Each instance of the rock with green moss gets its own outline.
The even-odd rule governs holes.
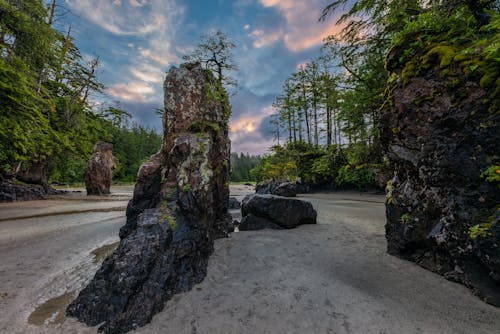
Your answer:
[[[165,95],[164,130],[163,145],[159,152],[141,166],[133,197],[127,208],[127,221],[120,231],[121,242],[118,248],[103,264],[92,281],[68,308],[67,313],[92,326],[101,324],[100,329],[107,333],[123,333],[146,324],[163,308],[165,302],[175,294],[187,291],[204,279],[209,257],[213,250],[213,242],[215,238],[226,236],[231,217],[228,213],[229,185],[229,160],[230,146],[227,121],[228,103],[213,98],[213,90],[222,89],[212,75],[197,64],[184,64],[169,71],[164,86]]]
[[[424,267],[470,287],[488,303],[500,306],[500,235],[498,231],[498,219],[493,223],[491,218],[500,203],[500,192],[498,186],[491,177],[492,166],[499,165],[500,117],[498,106],[498,86],[487,79],[492,73],[498,77],[500,63],[489,56],[488,47],[499,38],[483,29],[480,33],[484,35],[480,42],[449,38],[445,41],[433,40],[426,41],[428,45],[419,49],[413,47],[419,40],[410,35],[390,50],[386,65],[391,74],[386,102],[382,110],[380,131],[383,148],[395,173],[395,178],[388,183],[386,207],[387,218],[386,231],[389,253],[415,262]]]

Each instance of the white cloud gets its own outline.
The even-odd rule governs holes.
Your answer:
[[[117,57],[115,71],[120,74],[115,79],[116,84],[111,84],[108,93],[117,98],[130,101],[142,102],[151,100],[154,96],[159,97],[161,85],[166,67],[179,60],[176,50],[171,48],[175,35],[184,19],[184,7],[178,4],[176,0],[77,0],[66,0],[66,4],[75,12],[83,16],[97,26],[115,35],[126,37],[133,37],[134,41],[126,43],[127,48],[123,50],[115,47]],[[157,84],[154,88],[150,85]],[[109,46],[113,50],[113,45]]]
[[[284,33],[280,30],[268,31],[257,29],[250,32],[249,36],[254,40],[253,45],[256,48],[260,48],[268,46],[273,44],[277,42],[282,39]]]
[[[130,73],[136,78],[142,81],[149,83],[161,83],[165,77],[164,72],[158,69],[158,67],[153,66],[146,64],[142,64],[135,67],[130,68]]]
[[[145,6],[148,2],[147,0],[130,0],[129,3],[134,7],[141,7]]]
[[[120,83],[112,86],[107,90],[109,94],[115,97],[120,98],[124,100],[138,102],[145,102],[149,100],[151,96],[155,93],[155,89],[148,84],[141,82],[129,82],[126,84]]]
[[[75,12],[84,16],[93,23],[110,32],[117,35],[122,35],[139,36],[148,34],[159,31],[172,23],[182,9],[172,0],[153,0],[149,1],[143,0],[139,1],[135,0],[125,3],[120,0],[109,1],[97,0],[65,0],[67,5]]]

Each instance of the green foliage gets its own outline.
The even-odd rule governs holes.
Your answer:
[[[114,142],[114,155],[118,158],[116,179],[122,181],[134,181],[140,162],[159,148],[161,139],[154,131],[135,126],[131,128],[124,127],[124,122],[129,115],[118,108],[109,108],[102,110],[93,110],[88,102],[90,96],[102,90],[103,86],[95,79],[100,60],[96,58],[87,63],[83,59],[71,36],[69,31],[63,34],[51,26],[54,19],[53,13],[43,0],[0,1],[0,179],[2,174],[15,172],[19,167],[26,168],[33,164],[42,165],[48,170],[52,181],[67,183],[78,183],[82,181],[83,171],[92,152],[95,142],[100,140]]]
[[[258,181],[271,179],[280,180],[287,179],[292,180],[297,179],[315,185],[322,185],[326,184],[335,185],[339,187],[355,187],[359,189],[363,189],[375,186],[375,176],[374,169],[381,167],[375,164],[361,163],[352,157],[360,158],[363,154],[355,152],[356,148],[352,148],[348,152],[336,147],[329,147],[321,148],[301,142],[288,144],[284,147],[280,146],[273,147],[271,154],[263,158],[262,162],[255,168],[251,171]],[[352,156],[351,158],[356,164],[349,164],[348,160],[348,156]]]
[[[162,138],[155,130],[146,128],[139,125],[135,125],[130,128],[126,127],[121,127],[116,129],[112,140],[113,146],[113,153],[117,160],[117,166],[114,173],[114,180],[124,182],[135,182],[138,170],[141,164],[148,160],[150,156],[156,153],[161,146]]]
[[[237,67],[233,59],[232,49],[234,49],[236,45],[221,31],[217,31],[213,33],[202,35],[201,42],[197,47],[192,54],[186,55],[182,58],[188,62],[193,62],[201,63],[205,69],[210,70],[215,76],[218,82],[221,86],[226,85],[235,85],[237,84],[236,80],[227,74],[227,72],[235,71]]]
[[[263,158],[261,163],[251,170],[250,173],[257,182],[270,179],[288,179],[292,180],[297,178],[297,165],[289,151],[279,146],[274,146],[272,149],[273,154],[267,156]]]
[[[493,165],[489,167],[482,173],[482,177],[488,182],[494,183],[498,183],[498,187],[500,190],[500,165]]]
[[[253,156],[246,154],[240,153],[239,155],[236,153],[231,153],[230,159],[231,167],[230,182],[255,182],[256,178],[252,175],[250,171],[256,167],[261,162],[262,158],[259,156]]]
[[[469,228],[468,233],[468,234],[471,239],[475,239],[478,237],[487,237],[491,236],[491,232],[490,232],[492,224],[493,223],[488,222],[475,225]]]
[[[374,185],[375,181],[375,175],[372,169],[368,165],[364,164],[359,166],[346,165],[340,168],[337,175],[336,179],[335,179],[338,185],[343,186],[347,185],[356,186],[359,190]]]
[[[465,78],[469,80],[476,80],[488,92],[488,98],[484,101],[490,105],[490,111],[494,113],[500,109],[500,83],[498,79],[500,75],[500,15],[498,11],[492,12],[488,24],[478,24],[477,17],[466,3],[458,1],[456,7],[446,7],[446,11],[439,6],[420,14],[412,21],[407,23],[402,30],[395,35],[392,47],[386,66],[390,69],[403,68],[402,76],[405,83],[410,78],[419,75],[437,64],[441,69],[441,76],[446,77],[450,80],[449,87],[457,86]],[[456,72],[446,69],[452,66],[462,70],[463,74],[457,76]]]

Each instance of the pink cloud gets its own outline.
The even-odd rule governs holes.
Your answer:
[[[287,48],[293,52],[299,52],[322,44],[324,38],[339,33],[343,27],[335,24],[336,19],[332,17],[324,23],[317,22],[325,3],[319,0],[311,0],[307,1],[299,0],[259,0],[262,5],[266,7],[273,7],[277,9],[286,20],[286,30],[280,33],[283,40]]]
[[[237,118],[230,120],[230,138],[232,142],[232,152],[242,152],[254,154],[261,154],[266,153],[269,147],[273,145],[272,139],[265,137],[258,131],[263,120],[274,112],[273,108],[271,106],[252,112],[247,112],[243,115]],[[256,116],[247,116],[250,114],[254,115]]]

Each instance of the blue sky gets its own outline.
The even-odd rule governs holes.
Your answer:
[[[155,114],[153,109],[162,107],[163,101],[162,83],[166,72],[171,66],[180,64],[183,55],[191,52],[200,41],[200,35],[220,29],[237,45],[233,53],[239,70],[234,74],[239,83],[238,93],[232,97],[233,111],[230,126],[233,151],[263,154],[273,143],[268,122],[276,95],[280,93],[283,82],[296,70],[297,66],[318,56],[323,38],[339,31],[333,16],[323,23],[318,22],[321,11],[330,1],[328,0],[114,0],[60,0],[60,5],[71,11],[60,19],[61,30],[70,25],[77,45],[86,57],[99,56],[102,62],[98,77],[106,86],[106,100],[118,102],[123,109],[132,113],[135,122],[161,130],[161,122]],[[94,97],[98,100],[104,97]]]

